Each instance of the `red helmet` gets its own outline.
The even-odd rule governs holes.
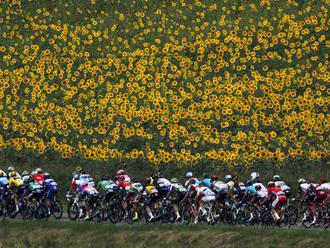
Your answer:
[[[323,178],[319,180],[319,183],[320,185],[326,183],[326,179],[324,178]]]
[[[306,182],[307,184],[311,184],[309,183],[313,182],[309,179],[307,179]]]
[[[215,175],[212,175],[211,178],[212,181],[214,181],[218,179],[219,178]]]

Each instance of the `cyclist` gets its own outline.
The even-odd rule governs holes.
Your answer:
[[[49,173],[45,172],[44,175],[44,183],[43,181],[44,188],[46,195],[46,204],[48,208],[48,211],[49,215],[51,214],[50,209],[51,205],[54,203],[56,194],[57,194],[59,190],[58,187],[57,183],[50,177]]]
[[[202,211],[203,215],[207,214],[206,207],[211,208],[215,200],[215,194],[210,188],[203,186],[190,185],[190,190],[195,191],[196,193],[194,200],[196,208],[195,215],[195,225],[198,221],[198,215],[199,211]],[[207,216],[207,220],[209,221],[209,216]]]
[[[155,185],[159,193],[159,197],[161,198],[165,197],[169,193],[171,185],[171,182],[167,179],[164,177],[163,177],[161,173],[156,173],[153,177],[154,181],[154,185]]]
[[[273,178],[275,186],[281,188],[281,189],[285,194],[288,197],[286,198],[290,197],[291,193],[291,188],[283,181],[279,175],[275,175],[274,177],[273,175]]]
[[[186,181],[184,185],[186,187],[188,187],[191,183],[193,180],[197,186],[198,185],[201,183],[196,177],[193,177],[193,173],[191,172],[187,172],[185,175]]]
[[[138,220],[138,204],[140,201],[140,200],[142,197],[144,187],[143,186],[140,182],[133,182],[131,186],[130,193],[132,201],[131,200],[134,213],[134,215],[132,219],[134,221]]]
[[[117,184],[110,180],[108,176],[104,175],[103,175],[97,185],[97,189],[100,190],[101,193],[102,191],[105,197],[105,199],[108,203],[113,196],[117,189]]]
[[[276,222],[282,221],[281,220],[283,216],[283,206],[287,204],[287,198],[285,192],[278,186],[276,186],[275,182],[270,182],[269,181],[268,186],[269,197],[272,203],[271,204],[271,211],[274,218]]]
[[[154,181],[152,177],[149,178],[148,177],[145,183],[145,187],[143,195],[145,196],[146,202],[146,211],[149,217],[148,221],[150,222],[151,221],[154,219],[154,216],[151,210],[155,202],[156,203],[159,199],[159,193],[157,189],[154,185]]]
[[[10,176],[9,181],[9,187],[10,191],[14,197],[14,200],[17,212],[19,211],[19,207],[18,205],[19,199],[21,199],[24,193],[25,188],[24,183],[20,176],[17,174],[15,170],[14,170],[9,173]]]
[[[183,187],[183,185],[179,183],[178,179],[177,178],[173,178],[169,181],[171,181],[171,184],[170,189],[168,195],[168,197],[172,200],[173,204],[173,208],[175,212],[176,216],[176,221],[178,221],[181,217],[179,213],[179,204],[184,198],[187,191],[187,189]]]
[[[203,177],[201,181],[201,185],[202,185],[209,188],[211,187],[211,181],[212,181],[208,174],[206,172],[205,174],[204,172]]]
[[[80,196],[83,201],[85,201],[86,211],[85,221],[90,219],[90,215],[93,208],[93,205],[98,198],[98,192],[95,187],[95,183],[91,180],[87,181],[82,181],[79,185],[78,187],[80,190],[81,195]]]
[[[225,183],[219,180],[217,176],[213,175],[214,176],[211,176],[212,181],[210,189],[215,192],[216,196],[215,207],[215,209],[218,209],[219,206],[222,205],[226,204],[227,202],[229,191],[229,186]]]
[[[0,202],[4,207],[6,204],[6,195],[9,189],[9,182],[6,173],[4,171],[0,171]]]

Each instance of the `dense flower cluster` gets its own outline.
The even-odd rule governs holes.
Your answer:
[[[28,1],[10,0],[0,2],[0,148],[33,149],[42,154],[47,149],[58,151],[65,157],[80,155],[88,159],[131,158],[141,158],[156,163],[182,161],[192,164],[205,158],[231,163],[242,162],[249,163],[257,159],[273,159],[281,161],[289,157],[303,156],[309,159],[318,159],[329,154],[330,103],[328,86],[330,81],[329,62],[329,0],[311,1],[289,0],[284,1],[266,0],[239,1],[235,0],[212,1],[186,0],[169,1],[133,0],[111,1],[97,0],[95,6],[86,0],[46,1]]]

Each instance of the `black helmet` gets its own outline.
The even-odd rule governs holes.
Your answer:
[[[101,179],[102,181],[109,180],[109,177],[106,175],[102,175]]]

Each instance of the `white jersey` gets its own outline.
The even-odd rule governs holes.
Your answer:
[[[289,191],[292,189],[290,187],[286,185],[283,185],[280,187],[282,191]]]
[[[261,191],[263,191],[268,192],[267,188],[261,183],[258,182],[253,184],[254,188],[256,188],[256,186],[260,186],[261,187]]]
[[[275,182],[275,187],[281,188],[283,186],[287,184],[283,181],[275,181],[274,184]]]
[[[217,192],[217,193],[219,192],[224,193],[228,193],[229,191],[229,186],[221,181],[216,181],[212,184],[213,186],[213,190]]]
[[[164,178],[159,178],[157,181],[157,182],[159,186],[159,187],[164,188],[162,187],[166,188],[170,188],[171,187],[171,183],[168,179]]]
[[[310,184],[306,183],[301,183],[299,186],[300,191],[304,193],[307,192],[310,186]]]
[[[324,183],[320,185],[319,185],[318,189],[319,188],[324,191],[326,192],[330,192],[330,183],[328,182],[326,183]]]
[[[265,191],[261,189],[262,190],[257,191],[256,193],[258,197],[262,198],[266,198],[268,195],[268,191]]]
[[[205,196],[215,196],[215,194],[212,190],[207,187],[199,187],[195,190],[197,191],[197,195],[203,194]]]
[[[187,191],[187,189],[183,187],[183,185],[179,183],[172,183],[170,187],[170,191],[176,191],[182,193],[188,192]]]

